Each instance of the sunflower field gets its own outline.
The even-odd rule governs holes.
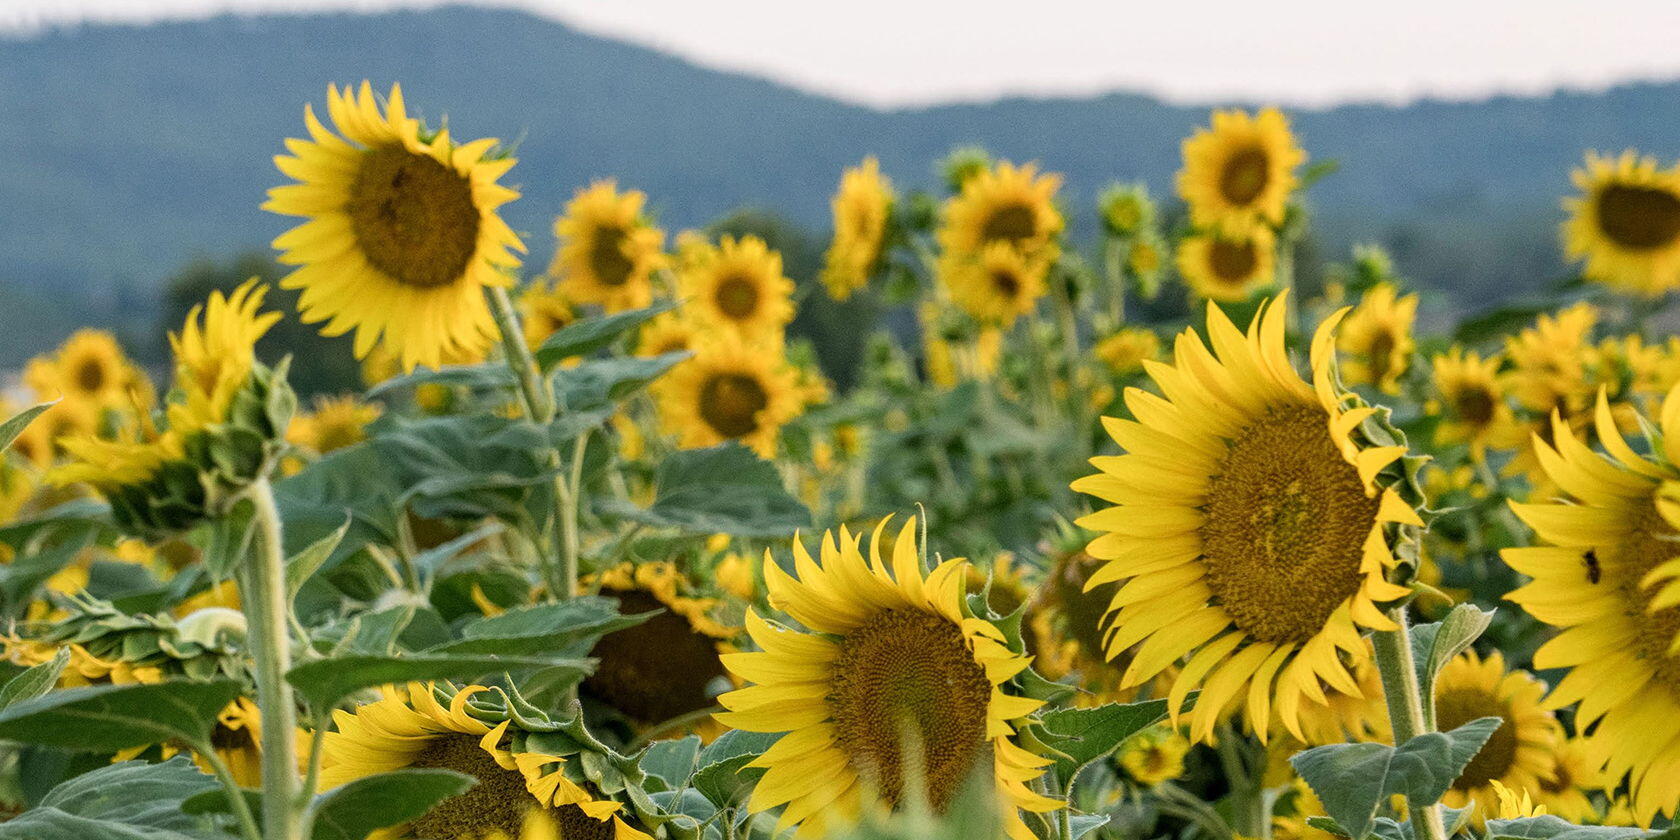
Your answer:
[[[512,230],[498,210],[519,197],[513,151],[496,139],[465,139],[411,116],[400,88],[328,87],[324,117],[306,105],[297,138],[280,138],[266,210],[296,219],[273,244],[298,304],[280,311],[259,279],[209,294],[168,337],[174,366],[155,381],[109,333],[85,329],[30,362],[0,431],[0,743],[0,840],[767,840],[771,838],[1589,840],[1680,836],[1680,366],[1665,307],[1680,286],[1680,169],[1636,152],[1585,155],[1560,241],[1580,270],[1535,304],[1422,327],[1419,300],[1381,250],[1363,247],[1309,281],[1296,268],[1312,184],[1335,166],[1309,161],[1281,111],[1218,111],[1189,139],[1170,202],[1118,183],[1082,212],[1063,201],[1057,174],[962,148],[938,164],[940,189],[900,191],[871,158],[837,176],[831,241],[820,274],[792,279],[764,237],[662,231],[643,193],[603,180],[578,191],[546,236]],[[366,389],[302,401],[288,382],[289,357],[263,358],[257,342],[284,318],[349,337]],[[845,389],[829,382],[813,345],[787,328],[811,296],[861,300],[890,313]],[[533,269],[523,256],[539,244],[553,262]]]

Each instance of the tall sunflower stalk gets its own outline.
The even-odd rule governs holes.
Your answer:
[[[305,791],[297,772],[296,731],[296,701],[285,675],[290,669],[290,602],[286,590],[282,522],[267,474],[252,482],[247,495],[254,509],[257,538],[252,556],[239,569],[239,582],[247,624],[247,637],[254,663],[258,706],[262,713],[263,837],[276,840],[301,837],[302,807],[313,791]]]
[[[1403,604],[1387,613],[1396,628],[1392,630],[1379,630],[1372,633],[1374,656],[1381,678],[1394,744],[1398,746],[1417,736],[1435,731],[1433,708],[1433,698],[1424,696],[1412,653],[1407,606]],[[1411,807],[1409,817],[1413,826],[1421,826],[1422,836],[1431,840],[1446,840],[1447,836],[1439,805]]]

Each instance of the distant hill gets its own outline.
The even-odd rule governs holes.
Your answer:
[[[266,188],[283,181],[270,162],[284,137],[300,135],[302,103],[323,101],[327,81],[402,81],[412,107],[434,119],[446,113],[460,136],[518,138],[520,162],[510,177],[526,194],[507,211],[516,228],[530,232],[533,265],[551,254],[550,219],[577,187],[603,175],[646,190],[668,229],[696,225],[742,205],[768,207],[815,229],[826,225],[827,200],[841,168],[870,153],[903,185],[929,184],[931,163],[954,145],[979,142],[1005,158],[1034,159],[1068,176],[1067,201],[1082,209],[1110,179],[1143,179],[1165,193],[1178,160],[1178,143],[1207,113],[1127,93],[1076,99],[1007,99],[993,103],[882,111],[800,92],[762,79],[709,70],[657,52],[577,32],[564,25],[515,11],[450,7],[369,15],[234,17],[146,26],[87,26],[0,42],[0,313],[0,365],[8,365],[80,321],[139,328],[162,279],[192,257],[263,246],[288,223],[257,209]],[[1558,200],[1583,149],[1636,147],[1671,159],[1680,153],[1680,84],[1644,84],[1601,92],[1394,107],[1361,105],[1295,113],[1299,133],[1315,159],[1337,158],[1343,169],[1311,191],[1325,248],[1332,255],[1359,241],[1381,241],[1395,252],[1403,272],[1467,305],[1481,305],[1556,276]]]

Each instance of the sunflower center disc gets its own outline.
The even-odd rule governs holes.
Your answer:
[[[1234,241],[1216,237],[1209,248],[1209,262],[1214,275],[1221,281],[1230,285],[1240,285],[1250,280],[1259,260],[1253,240]]]
[[[719,374],[707,381],[701,390],[699,412],[703,420],[719,434],[728,438],[738,438],[753,432],[758,428],[757,414],[768,406],[768,395],[756,377],[742,374]]]
[[[903,766],[906,756],[921,756],[921,776],[930,806],[942,811],[967,780],[986,750],[986,723],[992,688],[983,667],[975,661],[960,629],[945,618],[913,610],[887,610],[846,636],[834,665],[828,700],[839,746],[863,781],[876,786],[888,802],[899,802],[904,780]]]
[[[716,304],[725,315],[733,319],[746,319],[755,313],[758,308],[760,294],[756,285],[745,277],[731,276],[719,283],[715,295]]]
[[[1220,178],[1220,192],[1227,201],[1236,205],[1246,205],[1261,195],[1268,183],[1270,167],[1270,161],[1264,150],[1259,148],[1246,148],[1232,155],[1227,161]]]
[[[1066,625],[1062,630],[1077,642],[1083,655],[1093,662],[1106,661],[1103,639],[1103,621],[1108,606],[1119,587],[1119,583],[1104,583],[1086,592],[1085,583],[1101,564],[1082,551],[1068,556],[1057,565],[1050,583],[1055,602],[1064,614]]]
[[[590,269],[599,283],[615,287],[625,285],[629,280],[635,266],[625,252],[627,232],[620,227],[605,227],[597,231],[588,255]]]
[[[1016,244],[1034,237],[1038,233],[1036,213],[1027,205],[1013,204],[999,208],[988,217],[982,228],[981,237],[984,243],[1005,242]]]
[[[1458,416],[1472,426],[1479,428],[1487,426],[1493,420],[1496,406],[1494,396],[1484,387],[1479,385],[1464,388],[1456,393],[1453,400],[1454,409]]]
[[[1019,278],[1012,272],[1006,271],[992,271],[991,280],[995,289],[1004,297],[1013,301],[1021,292],[1022,285]]]
[[[614,840],[617,833],[612,819],[598,820],[591,817],[576,805],[569,804],[550,810],[550,816],[558,826],[558,840]]]
[[[1627,613],[1639,630],[1637,641],[1639,655],[1649,663],[1656,675],[1653,685],[1665,686],[1675,697],[1680,698],[1680,657],[1668,654],[1669,646],[1680,630],[1680,607],[1670,607],[1650,614],[1646,607],[1661,587],[1643,588],[1640,582],[1652,569],[1674,558],[1676,531],[1666,523],[1653,504],[1646,503],[1638,515],[1632,536],[1612,566],[1617,572],[1603,583],[1617,586],[1627,607]]]
[[[637,722],[657,724],[714,705],[707,688],[726,674],[713,639],[695,630],[686,618],[672,611],[647,592],[604,588],[600,594],[620,600],[621,612],[632,615],[665,610],[644,623],[603,636],[588,655],[600,661],[595,673],[583,682],[584,689]]]
[[[1440,692],[1436,700],[1438,728],[1442,731],[1449,731],[1479,718],[1491,716],[1501,717],[1502,722],[1452,786],[1457,790],[1466,791],[1487,785],[1490,780],[1501,779],[1515,762],[1518,748],[1515,726],[1511,721],[1512,713],[1499,698],[1484,690],[1473,688],[1452,688]]]
[[[82,391],[91,393],[101,391],[105,386],[107,377],[104,367],[98,359],[88,359],[81,362],[77,367],[75,373],[75,380],[78,386]]]
[[[372,266],[402,284],[424,289],[449,285],[463,276],[476,250],[480,221],[469,180],[431,157],[410,152],[401,146],[386,146],[364,152],[345,207],[360,250]]]
[[[1601,229],[1606,236],[1622,247],[1635,250],[1652,250],[1672,244],[1680,234],[1680,198],[1667,190],[1623,185],[1611,185],[1598,194],[1597,211]]]
[[[411,831],[418,840],[456,840],[463,837],[475,837],[498,830],[510,837],[519,836],[526,813],[539,805],[527,790],[524,777],[519,771],[504,769],[479,744],[479,737],[467,734],[448,734],[432,739],[411,762],[412,767],[448,769],[474,776],[479,782],[464,793],[444,800],[411,824]]]
[[[1390,331],[1383,330],[1374,337],[1369,348],[1369,365],[1372,379],[1376,382],[1381,382],[1395,367],[1393,357],[1398,345],[1396,338]]]
[[[1359,590],[1363,546],[1374,524],[1379,502],[1366,496],[1355,468],[1344,459],[1328,432],[1326,412],[1316,407],[1282,407],[1240,430],[1229,443],[1227,454],[1211,484],[1204,507],[1205,521],[1200,530],[1209,585],[1237,626],[1261,642],[1304,644],[1321,630],[1334,609]]]

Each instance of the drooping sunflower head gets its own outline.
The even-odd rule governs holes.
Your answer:
[[[1302,699],[1323,700],[1323,684],[1356,695],[1360,692],[1343,659],[1364,652],[1361,629],[1392,627],[1381,607],[1410,591],[1385,579],[1401,563],[1407,526],[1421,526],[1418,495],[1399,435],[1382,424],[1383,414],[1342,390],[1335,377],[1333,352],[1338,315],[1322,323],[1312,342],[1312,384],[1298,376],[1285,350],[1284,298],[1264,305],[1245,335],[1210,303],[1207,325],[1211,348],[1191,329],[1178,336],[1172,364],[1148,364],[1162,397],[1133,387],[1124,396],[1135,420],[1105,419],[1105,426],[1126,454],[1092,459],[1101,472],[1073,485],[1113,505],[1079,520],[1081,526],[1101,533],[1087,550],[1106,563],[1086,584],[1123,583],[1109,603],[1108,651],[1111,657],[1141,642],[1122,684],[1136,686],[1188,656],[1168,698],[1175,710],[1192,688],[1202,688],[1190,722],[1192,738],[1207,739],[1222,717],[1241,706],[1247,724],[1263,739],[1273,714],[1298,738]]]
[[[1361,302],[1344,320],[1339,331],[1338,345],[1345,358],[1342,368],[1344,382],[1368,385],[1383,393],[1398,393],[1398,379],[1408,370],[1415,345],[1412,333],[1417,311],[1418,299],[1416,295],[1399,296],[1393,284],[1385,282],[1376,285],[1366,292]]]
[[[404,688],[386,687],[382,699],[334,714],[335,730],[324,734],[321,788],[329,788],[379,773],[408,768],[442,768],[471,775],[477,783],[464,793],[443,800],[418,819],[374,833],[376,840],[416,837],[461,838],[517,837],[534,812],[560,825],[563,837],[613,838],[617,840],[649,840],[649,835],[637,827],[637,817],[619,801],[603,795],[588,774],[602,771],[607,761],[577,761],[581,742],[566,731],[566,725],[510,711],[514,704],[499,690],[476,685],[462,688],[414,684]]]
[[[1677,555],[1675,539],[1680,530],[1663,515],[1665,484],[1680,478],[1680,394],[1671,391],[1662,404],[1653,454],[1642,455],[1626,442],[1602,392],[1593,413],[1597,439],[1607,455],[1597,454],[1557,418],[1552,440],[1533,443],[1539,463],[1564,498],[1549,502],[1512,505],[1545,545],[1504,549],[1505,562],[1533,580],[1507,596],[1536,618],[1562,630],[1535,653],[1535,667],[1569,669],[1547,701],[1555,709],[1579,702],[1574,721],[1580,730],[1591,728],[1594,760],[1604,766],[1606,786],[1627,785],[1637,817],[1646,825],[1659,813],[1674,815],[1680,808],[1680,652],[1673,643],[1680,634],[1680,605],[1665,595],[1664,571]]]
[[[684,262],[678,283],[687,302],[685,311],[699,322],[734,331],[748,341],[780,346],[785,327],[793,318],[793,281],[784,276],[781,254],[770,249],[762,239],[749,235],[739,239],[725,235],[715,247],[710,246]]]
[[[718,621],[718,600],[697,595],[686,575],[668,561],[636,564],[623,563],[586,582],[599,587],[599,594],[619,600],[620,612],[631,615],[660,611],[643,623],[604,635],[588,655],[598,660],[596,671],[582,683],[584,692],[617,710],[634,723],[645,726],[659,724],[715,706],[717,693],[731,686],[719,656],[732,649],[730,642],[742,633],[739,626],[730,627]]]
[[[577,320],[579,316],[565,293],[558,287],[540,281],[531,284],[519,295],[518,304],[521,323],[527,345],[535,351],[553,333]]]
[[[1199,233],[1188,236],[1179,243],[1176,264],[1180,274],[1193,292],[1207,300],[1229,302],[1245,300],[1257,290],[1272,283],[1275,263],[1275,237],[1267,228],[1255,228],[1246,234],[1223,235],[1215,233]]]
[[[1514,420],[1499,373],[1501,359],[1497,356],[1484,359],[1477,353],[1455,346],[1446,353],[1432,358],[1432,383],[1438,396],[1433,408],[1442,415],[1434,436],[1438,443],[1468,443],[1478,459],[1488,446],[1506,446],[1516,443],[1511,438]]]
[[[866,548],[848,531],[824,534],[818,559],[794,541],[795,578],[766,555],[764,570],[771,603],[808,629],[805,633],[748,612],[747,629],[760,651],[725,656],[726,668],[753,684],[721,696],[720,722],[739,729],[786,734],[753,764],[766,769],[748,805],[755,812],[786,805],[777,828],[799,825],[799,836],[820,836],[826,828],[853,820],[865,811],[919,799],[941,812],[973,775],[989,776],[1008,811],[1004,818],[1011,838],[1032,838],[1018,810],[1049,811],[1062,805],[1028,789],[1048,763],[1015,743],[1018,723],[1041,703],[1011,692],[1011,679],[1026,669],[1031,658],[1011,648],[1004,633],[989,620],[969,613],[964,597],[966,562],[950,559],[925,573],[913,518],[889,544],[883,520]],[[910,780],[920,780],[922,790],[906,789]]]
[[[287,432],[288,441],[318,454],[324,454],[356,444],[367,438],[367,426],[379,417],[381,412],[378,405],[361,402],[355,395],[344,395],[337,397],[317,397],[312,410],[294,418]]]
[[[1564,246],[1569,259],[1584,260],[1588,278],[1625,291],[1652,296],[1680,287],[1680,167],[1662,169],[1654,158],[1641,156],[1630,150],[1615,158],[1590,153],[1583,168],[1574,172],[1573,181],[1582,194],[1563,202],[1571,217],[1561,226]]]
[[[984,247],[977,258],[965,259],[950,255],[941,260],[940,280],[949,290],[951,299],[972,317],[984,324],[1008,327],[1020,317],[1031,314],[1047,290],[1046,276],[1050,265],[1044,260],[1004,242],[995,242]]]
[[[1177,175],[1178,194],[1188,203],[1192,221],[1197,227],[1217,229],[1229,236],[1246,234],[1258,226],[1275,227],[1282,223],[1289,198],[1300,182],[1295,171],[1308,157],[1296,142],[1286,117],[1275,108],[1266,108],[1254,115],[1238,110],[1213,111],[1210,128],[1199,129],[1183,143],[1183,167]]]
[[[256,363],[255,344],[282,316],[277,312],[259,312],[268,288],[252,278],[226,297],[219,291],[212,292],[206,304],[196,306],[189,312],[182,330],[169,336],[175,359],[175,380],[181,399],[169,407],[169,423],[176,432],[187,435],[210,424],[223,422],[227,419],[237,392],[249,383]]]
[[[845,172],[832,202],[834,233],[826,258],[822,279],[831,297],[837,300],[846,300],[856,291],[867,286],[880,261],[886,237],[894,199],[891,181],[880,173],[878,161],[869,156],[860,165]]]
[[[1496,650],[1483,659],[1472,651],[1462,654],[1443,668],[1436,682],[1436,717],[1439,730],[1448,731],[1488,715],[1502,718],[1502,722],[1456,780],[1442,801],[1453,808],[1475,803],[1480,817],[1497,812],[1498,797],[1494,782],[1516,790],[1538,790],[1542,779],[1553,779],[1561,731],[1553,715],[1541,705],[1547,687],[1532,675],[1522,671],[1506,671],[1501,653]]]
[[[325,322],[322,333],[336,336],[355,330],[354,351],[362,359],[382,341],[406,371],[418,365],[437,367],[445,356],[482,354],[496,333],[484,291],[486,286],[507,286],[524,246],[496,210],[519,194],[496,181],[515,164],[514,158],[494,155],[495,138],[456,145],[446,128],[430,132],[408,114],[400,87],[394,84],[382,110],[369,82],[359,89],[328,87],[328,111],[337,133],[324,126],[306,104],[304,117],[311,138],[287,140],[289,154],[275,157],[276,167],[299,182],[271,189],[264,209],[309,220],[274,240],[282,263],[298,266],[281,284],[302,291],[299,307],[306,323]]]
[[[1036,165],[1030,164],[1018,167],[1008,162],[1000,162],[964,181],[960,193],[948,201],[944,210],[944,222],[938,236],[946,255],[967,258],[978,257],[989,245],[1002,244],[1045,260],[1053,260],[1065,220],[1053,201],[1063,179],[1058,175],[1038,172]]]
[[[663,427],[685,448],[706,447],[736,439],[767,458],[774,455],[780,428],[800,414],[804,402],[796,373],[779,353],[769,353],[728,332],[698,344],[694,356],[680,363],[653,385]]]
[[[601,304],[609,313],[648,306],[653,297],[652,273],[665,264],[663,231],[653,225],[645,215],[646,194],[636,190],[620,191],[613,180],[603,180],[577,192],[553,227],[560,244],[549,273],[559,279],[559,287],[575,304]]]

